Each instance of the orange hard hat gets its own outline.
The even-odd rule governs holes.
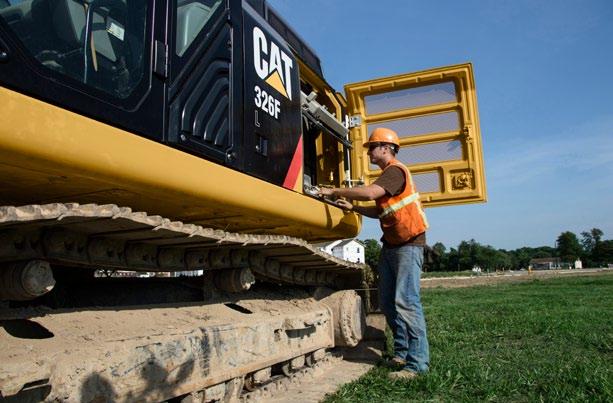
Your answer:
[[[384,127],[380,127],[373,130],[369,138],[368,142],[364,143],[364,147],[368,147],[370,143],[386,143],[393,144],[399,147],[399,140],[398,136],[395,131]]]

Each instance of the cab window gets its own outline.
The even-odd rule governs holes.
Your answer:
[[[176,39],[175,53],[179,56],[183,56],[188,49],[222,3],[222,0],[178,0],[176,4]]]
[[[46,69],[53,71],[118,98],[128,98],[143,78],[146,70],[145,43],[147,28],[146,24],[149,2],[145,0],[100,0],[86,1],[64,0],[33,0],[27,1],[9,0],[0,2],[0,17],[17,37],[31,56]]]

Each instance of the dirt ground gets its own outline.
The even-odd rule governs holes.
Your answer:
[[[454,288],[503,283],[508,282],[530,281],[536,279],[559,278],[570,276],[586,276],[613,273],[613,269],[577,269],[573,270],[536,270],[531,272],[525,271],[506,272],[499,274],[484,274],[476,276],[456,277],[426,278],[421,280],[421,288],[434,288],[438,287],[445,288]]]

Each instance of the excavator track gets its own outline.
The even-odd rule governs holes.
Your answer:
[[[339,287],[339,283],[359,281],[364,266],[342,260],[327,254],[303,240],[286,236],[232,233],[171,220],[142,212],[133,212],[130,208],[107,205],[63,203],[41,205],[9,206],[0,207],[0,262],[31,260],[44,260],[54,264],[136,271],[189,271],[203,269],[232,269],[248,267],[259,277],[287,284]]]
[[[343,358],[341,355],[328,352],[321,358],[287,375],[283,374],[255,388],[240,395],[240,401],[244,403],[269,401],[272,399],[282,396],[290,388],[294,385],[300,385],[301,381],[313,379],[322,372],[330,370],[341,362]]]
[[[232,233],[174,221],[113,205],[56,204],[0,207],[0,401],[144,401],[257,401],[311,373],[311,368],[335,362],[325,352],[333,346],[353,347],[360,341],[365,327],[363,306],[357,292],[348,289],[360,284],[363,266],[335,258],[300,239],[285,236]],[[93,269],[162,272],[203,270],[204,275],[189,284],[201,292],[194,298],[167,299],[174,285],[188,281],[180,278],[87,278],[79,273],[93,273]],[[101,303],[93,295],[97,292],[111,299]],[[163,300],[146,298],[148,293],[164,296]],[[207,274],[214,274],[217,281],[207,281]],[[62,299],[58,306],[46,303]],[[60,274],[56,286],[53,274]]]

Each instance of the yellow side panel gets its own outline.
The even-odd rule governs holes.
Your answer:
[[[5,205],[58,202],[97,203],[112,203],[186,222],[232,231],[289,235],[310,240],[333,239],[352,237],[359,233],[361,221],[358,215],[346,212],[315,199],[275,185],[144,138],[0,87],[0,204]]]
[[[475,86],[471,64],[463,64],[347,85],[345,90],[348,97],[349,113],[360,124],[351,129],[351,137],[355,146],[353,152],[353,176],[364,177],[366,184],[372,183],[382,173],[378,167],[369,163],[366,149],[362,146],[367,140],[370,132],[378,127],[389,127],[399,134],[401,147],[397,156],[411,171],[424,206],[437,206],[486,201],[486,188]]]

